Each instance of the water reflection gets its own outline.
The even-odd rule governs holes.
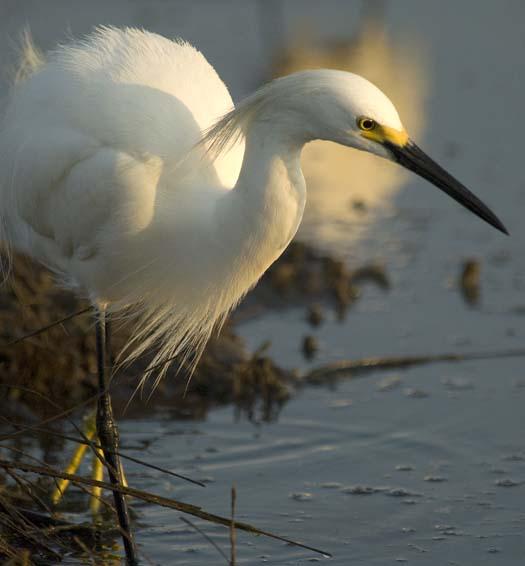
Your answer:
[[[402,187],[408,174],[398,166],[359,151],[353,151],[329,142],[317,141],[307,145],[303,152],[303,171],[308,184],[308,202],[299,237],[323,248],[336,249],[351,245],[361,238],[367,228],[372,224],[377,213],[389,206],[394,196]],[[333,68],[361,74],[380,87],[394,101],[406,128],[414,139],[419,139],[424,129],[424,102],[427,89],[427,83],[420,46],[416,40],[404,37],[401,45],[387,35],[384,16],[385,2],[365,3],[357,35],[346,39],[321,43],[315,40],[315,32],[305,31],[298,32],[287,48],[274,61],[274,75],[279,76],[306,69],[317,68]]]

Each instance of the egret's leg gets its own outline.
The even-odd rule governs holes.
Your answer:
[[[75,474],[79,468],[88,446],[87,444],[79,444],[72,457],[65,471],[67,474]],[[96,440],[96,429],[95,414],[94,412],[85,417],[84,434],[87,440],[91,441]],[[55,505],[60,501],[70,482],[68,479],[61,479],[58,482],[51,496],[52,503]]]
[[[98,454],[93,457],[91,479],[99,481],[103,481],[103,469],[104,471],[102,460],[99,458],[103,457],[102,451],[98,448],[94,448]],[[91,491],[90,509],[92,514],[94,517],[99,514],[101,501],[102,489],[97,486],[93,486],[90,491]]]
[[[114,360],[113,351],[111,345],[112,322],[110,318],[106,316],[105,319],[105,339],[106,361],[107,359],[106,370],[107,374],[111,376],[112,369],[114,364]],[[121,482],[123,486],[128,487],[127,479],[126,479],[122,462],[120,458],[117,453],[117,458],[120,468]],[[117,446],[119,438],[117,429]],[[116,422],[115,427],[116,429]]]
[[[110,364],[109,339],[110,338],[104,308],[99,308],[97,313],[96,332],[97,357],[99,386],[99,398],[97,408],[97,432],[107,466],[110,482],[115,485],[123,485],[120,459],[117,454],[118,450],[118,430],[113,417],[110,394],[107,389]],[[127,562],[132,565],[138,564],[133,538],[130,527],[129,513],[125,496],[117,490],[113,494],[119,523],[122,533]]]

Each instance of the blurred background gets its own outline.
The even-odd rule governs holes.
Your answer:
[[[391,164],[322,141],[308,145],[302,156],[308,187],[308,205],[297,241],[235,314],[222,339],[211,346],[185,406],[173,375],[155,402],[136,402],[119,414],[123,444],[128,453],[209,482],[207,490],[181,485],[137,465],[126,468],[131,485],[205,506],[209,512],[227,513],[230,484],[238,486],[238,517],[334,553],[333,564],[522,564],[525,548],[525,447],[523,442],[525,379],[521,358],[434,365],[366,374],[364,379],[330,379],[315,387],[302,385],[298,377],[323,364],[360,357],[497,351],[522,347],[525,335],[525,266],[523,216],[525,197],[522,151],[525,35],[523,31],[525,4],[519,0],[420,1],[356,0],[125,0],[78,2],[51,0],[0,0],[0,94],[5,95],[16,64],[16,47],[21,30],[29,26],[36,44],[45,51],[71,37],[81,37],[97,25],[138,26],[171,37],[183,37],[201,50],[222,77],[236,101],[275,76],[306,68],[331,67],[363,74],[391,96],[411,137],[486,202],[505,223],[512,237],[498,234],[427,183]],[[65,326],[1,352],[0,381],[7,385],[15,380],[72,403],[92,394],[93,350],[90,321],[81,317]],[[13,279],[0,295],[3,344],[83,306],[54,285],[48,273],[19,258]],[[138,505],[138,542],[153,563],[201,564],[218,563],[214,549],[166,509]],[[239,535],[238,564],[304,564],[322,559],[280,543]],[[27,438],[24,449],[55,462],[66,460],[71,446]],[[6,398],[16,417],[34,418],[35,402],[18,391],[6,389]],[[79,493],[64,513],[71,521],[88,518],[86,497]],[[220,545],[227,546],[227,531],[202,524]],[[68,558],[82,561],[82,551]]]

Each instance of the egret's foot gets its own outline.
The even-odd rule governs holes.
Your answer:
[[[98,481],[103,481],[104,476],[103,453],[101,448],[95,447],[96,454],[93,455],[91,479]],[[90,510],[94,518],[98,516],[100,512],[100,508],[102,492],[102,488],[94,485],[91,489],[90,506]]]
[[[83,433],[87,440],[93,443],[91,478],[98,481],[103,481],[104,477],[104,458],[99,439],[96,433],[96,411],[86,416]],[[64,471],[69,474],[76,474],[89,447],[89,444],[80,444],[75,451]],[[89,505],[93,517],[99,516],[100,511],[102,488],[93,485],[90,490],[91,496]],[[71,481],[62,479],[58,481],[51,497],[52,504],[56,506],[61,500]],[[122,485],[128,486],[122,465],[120,465],[120,472],[122,480]]]
[[[104,481],[104,460],[102,448],[98,445],[95,448],[97,454],[93,456],[91,479],[98,481]],[[94,485],[91,489],[90,508],[92,514],[94,518],[99,515],[102,493],[102,488]],[[120,470],[121,482],[124,487],[128,487],[127,481],[122,464],[120,462]]]
[[[65,470],[65,473],[71,474],[75,474],[78,470],[87,450],[90,446],[87,444],[79,444],[70,460],[68,465]],[[83,433],[88,441],[97,443],[98,439],[96,435],[96,425],[95,412],[86,415]],[[51,496],[52,505],[57,505],[62,498],[70,483],[70,480],[64,479],[59,479]]]

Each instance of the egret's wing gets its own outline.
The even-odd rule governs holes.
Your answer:
[[[36,235],[53,241],[65,259],[76,255],[79,260],[96,252],[98,239],[104,231],[115,230],[131,233],[144,227],[151,218],[160,161],[150,157],[139,158],[109,146],[101,145],[99,141],[71,130],[54,130],[44,137],[36,135],[18,150],[19,164],[13,167],[14,202],[17,214]]]
[[[28,224],[30,228],[40,235],[49,238],[54,238],[53,215],[50,205],[59,187],[77,164],[87,159],[97,151],[96,143],[75,131],[49,128],[36,129],[28,140],[19,140],[14,155],[14,162],[9,165],[10,172],[9,179],[4,189],[8,200],[10,195],[13,208],[4,212],[10,217],[14,214]]]

